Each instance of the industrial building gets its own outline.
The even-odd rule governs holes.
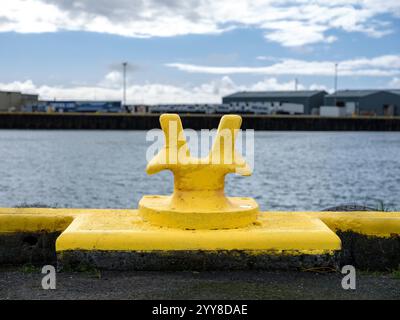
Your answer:
[[[121,101],[74,101],[40,101],[35,104],[31,104],[30,106],[25,109],[25,111],[30,112],[47,112],[70,113],[76,112],[79,113],[117,113],[122,112],[122,105]]]
[[[37,104],[38,100],[38,95],[34,94],[26,94],[19,92],[4,91],[0,91],[0,112],[19,111],[23,111],[25,107],[35,104]]]
[[[310,114],[314,114],[318,113],[319,108],[324,102],[324,96],[328,93],[325,91],[310,90],[306,91],[280,91],[246,92],[238,92],[223,98],[223,104],[229,105],[237,112],[246,113],[246,110],[252,110],[256,105],[257,109],[264,108],[266,109],[271,108],[275,108],[280,113]]]
[[[178,113],[185,114],[192,113],[190,114],[196,113],[200,114],[223,113],[230,113],[228,112],[221,112],[221,108],[224,105],[218,104],[160,104],[156,105],[148,106],[148,113]]]
[[[324,111],[336,113],[343,116],[351,114],[368,115],[389,116],[400,115],[400,90],[342,90],[332,94],[325,96],[324,105],[321,109],[321,115],[326,115]],[[331,110],[327,108],[331,106]]]

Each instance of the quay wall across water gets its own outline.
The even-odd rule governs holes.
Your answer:
[[[52,130],[147,130],[160,127],[158,114],[87,114],[31,113],[0,113],[0,129],[29,129]],[[242,115],[243,119],[242,129],[249,129],[271,131],[400,131],[400,117],[346,117],[341,118],[333,117],[305,116],[288,116],[282,115],[278,116],[256,115]],[[180,114],[184,128],[190,128],[195,130],[216,128],[222,115],[186,114]]]

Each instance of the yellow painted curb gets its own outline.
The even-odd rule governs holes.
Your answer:
[[[321,219],[329,228],[335,232],[342,231],[342,232],[349,231],[369,236],[385,237],[398,236],[400,235],[400,212],[323,212],[309,212],[307,215]]]
[[[120,215],[127,215],[138,216],[138,210],[130,209],[59,209],[37,208],[0,208],[0,233],[33,232],[47,232],[64,231],[77,218],[83,216],[91,216],[95,219],[96,216],[106,216],[115,221]],[[270,217],[279,216],[284,217],[289,220],[297,216],[307,216],[319,219],[327,225],[333,232],[342,231],[347,231],[359,233],[367,236],[388,237],[395,235],[400,235],[400,212],[260,212],[257,219],[265,222]]]

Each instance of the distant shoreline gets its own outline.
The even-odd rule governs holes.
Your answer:
[[[160,127],[159,122],[159,114],[110,114],[66,113],[62,114],[58,113],[0,113],[0,129],[77,130],[148,130]],[[254,115],[244,114],[242,129],[253,129],[259,131],[400,131],[400,117],[369,117],[365,116],[349,117],[292,116],[284,115]],[[181,116],[184,127],[196,130],[217,128],[220,118],[224,115],[210,114],[182,114]]]

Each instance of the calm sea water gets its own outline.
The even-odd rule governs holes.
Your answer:
[[[149,177],[145,172],[146,161],[145,156],[147,148],[150,144],[145,138],[146,132],[96,131],[0,131],[0,207],[39,203],[51,206],[103,208],[135,208],[140,198],[146,194],[166,194],[172,192],[172,173],[165,172]],[[255,138],[255,171],[252,177],[247,178],[231,175],[227,178],[227,193],[232,196],[253,196],[264,210],[318,210],[337,205],[351,203],[376,205],[381,201],[390,208],[400,208],[400,133],[370,133],[274,132],[257,132]]]

